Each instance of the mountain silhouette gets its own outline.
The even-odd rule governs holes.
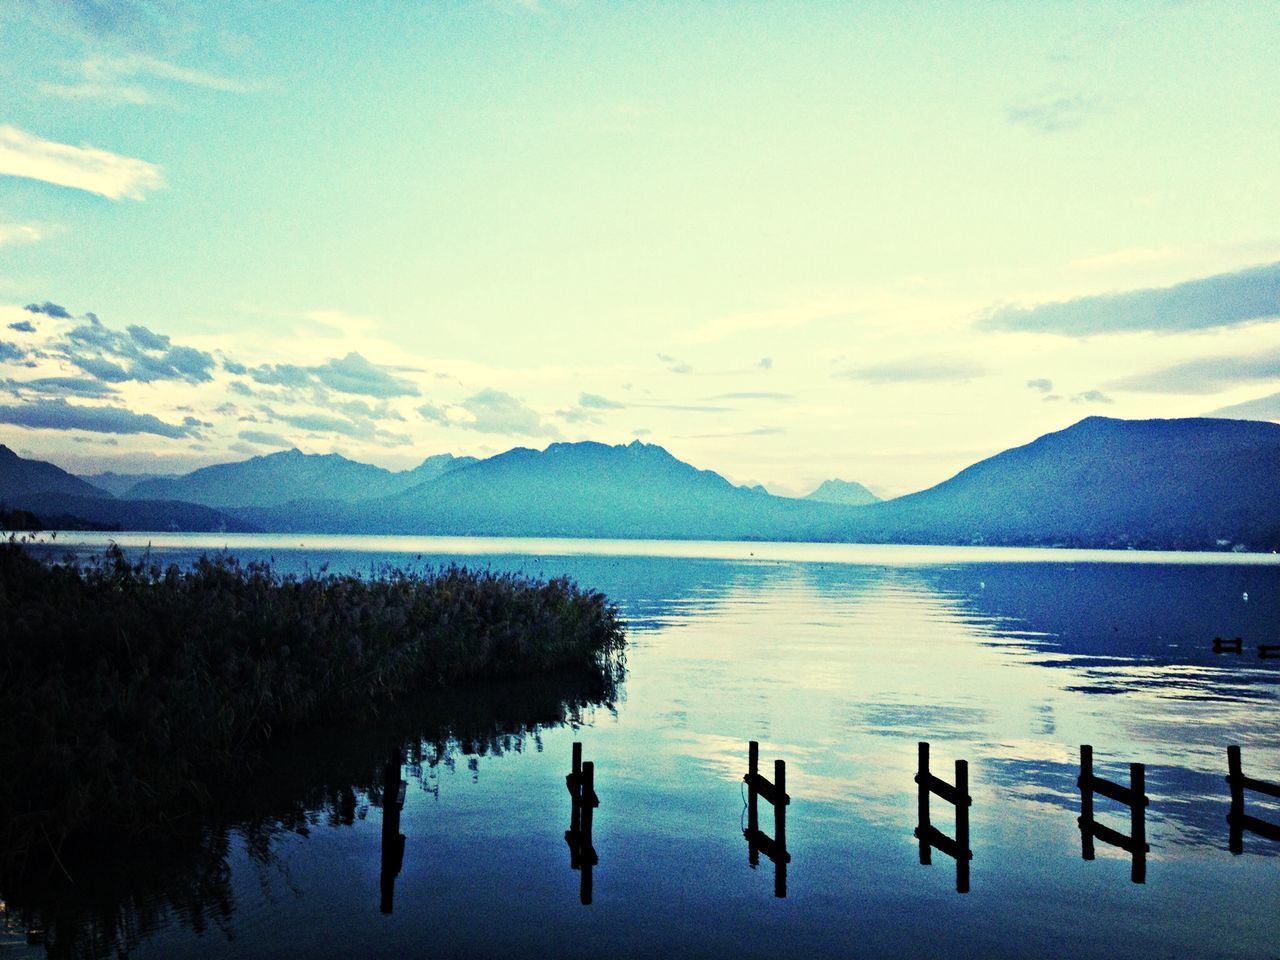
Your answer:
[[[473,457],[456,458],[449,454],[431,456],[414,469],[398,472],[348,459],[338,454],[304,454],[297,448],[241,461],[209,466],[178,477],[146,479],[129,488],[123,495],[132,500],[180,500],[218,508],[275,506],[294,500],[317,501],[345,501],[391,495],[435,478],[452,469],[475,462]]]
[[[838,479],[830,479],[823,482],[803,499],[819,502],[841,504],[852,506],[863,506],[882,501],[879,497],[858,482]]]

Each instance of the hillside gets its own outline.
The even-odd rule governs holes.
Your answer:
[[[123,496],[135,500],[180,500],[217,508],[280,506],[292,500],[343,501],[388,496],[436,478],[452,469],[474,462],[474,458],[454,458],[450,453],[429,457],[416,468],[398,472],[348,459],[338,454],[314,455],[293,449],[240,461],[209,466],[178,477],[146,479],[129,488]]]
[[[832,532],[842,538],[903,542],[1059,544],[1089,546],[1217,549],[1236,544],[1269,550],[1280,546],[1280,425],[1265,422],[1201,419],[1131,421],[1092,416],[1072,426],[981,461],[931,489],[865,508],[857,523]]]
[[[673,457],[663,447],[636,442],[622,447],[590,442],[553,444],[543,451],[518,448],[445,474],[395,496],[354,504],[295,504],[291,508],[244,512],[246,518],[271,529],[334,529],[429,534],[650,538],[785,539],[808,536],[830,524],[843,508],[771,496],[761,490],[738,488],[717,473],[697,469]]]
[[[0,505],[12,507],[21,505],[19,500],[34,494],[54,494],[70,496],[105,497],[110,495],[77,477],[48,462],[23,458],[5,445],[0,444]]]

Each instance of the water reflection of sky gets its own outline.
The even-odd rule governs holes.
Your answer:
[[[903,558],[900,548],[859,548],[851,563],[826,546],[809,559],[789,554],[739,557],[495,553],[467,555],[465,562],[543,575],[568,574],[613,598],[632,625],[627,680],[614,712],[599,709],[574,728],[543,729],[537,745],[434,768],[415,778],[401,826],[408,842],[392,918],[378,915],[378,814],[287,842],[266,877],[238,853],[234,944],[171,925],[137,955],[213,954],[615,956],[773,955],[866,956],[1272,956],[1271,912],[1280,886],[1280,844],[1247,839],[1243,857],[1226,852],[1226,745],[1242,744],[1247,774],[1280,781],[1280,661],[1258,660],[1256,643],[1280,641],[1280,568],[1272,562],[1093,562],[1086,553],[1046,563],[960,550]],[[1098,774],[1125,780],[1129,761],[1146,762],[1151,858],[1146,887],[1130,885],[1122,853],[1099,843],[1096,863],[1080,860],[1077,781],[1079,744],[1093,743]],[[974,860],[972,894],[955,895],[944,856],[921,868],[914,843],[916,741],[931,741],[936,773],[947,776],[956,757],[970,761]],[[749,870],[740,828],[747,739],[758,739],[766,771],[776,757],[788,763],[790,884],[787,900],[774,900],[768,868]],[[563,778],[575,737],[597,764],[595,902],[581,907],[563,836],[569,808]],[[363,541],[355,550],[290,551],[275,543],[261,548],[284,569],[367,569],[410,554]],[[1213,636],[1244,636],[1244,655],[1213,655]],[[1099,802],[1099,818],[1123,827],[1128,812]],[[1280,820],[1280,809],[1250,798],[1250,812]],[[160,560],[191,556],[186,548],[154,550]],[[455,556],[412,553],[423,567]]]

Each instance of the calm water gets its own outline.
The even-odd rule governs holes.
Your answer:
[[[625,682],[613,703],[569,706],[566,721],[544,703],[525,707],[513,692],[495,694],[448,738],[412,750],[399,770],[408,787],[398,826],[384,843],[383,773],[394,739],[382,732],[290,746],[278,776],[251,787],[258,812],[210,842],[204,856],[138,883],[112,882],[119,909],[98,908],[80,941],[106,930],[134,956],[319,957],[718,957],[1279,956],[1280,843],[1246,833],[1239,856],[1228,850],[1226,745],[1241,745],[1246,775],[1280,782],[1280,659],[1259,659],[1257,643],[1280,643],[1279,557],[797,545],[264,537],[116,537],[128,551],[178,563],[225,544],[244,559],[272,558],[280,570],[372,570],[385,563],[423,567],[453,561],[550,576],[566,573],[614,598],[630,626]],[[1096,860],[1081,859],[1078,746],[1093,744],[1097,774],[1127,783],[1131,760],[1146,763],[1148,861],[1145,884],[1130,882],[1130,854],[1098,841]],[[956,758],[969,761],[972,859],[970,892],[957,894],[955,862],[935,850],[931,867],[919,864],[915,775],[919,740],[930,741],[935,773],[950,781]],[[759,740],[763,773],[785,759],[788,791],[786,897],[775,897],[775,867],[765,855],[749,864],[744,785],[748,740]],[[565,780],[575,739],[596,769],[591,904],[586,906],[565,838],[572,806]],[[1097,819],[1127,834],[1129,810],[1098,797]],[[1249,793],[1247,812],[1280,823],[1280,806]],[[1213,636],[1243,637],[1244,654],[1213,654]],[[26,948],[12,904],[6,942],[15,956]],[[952,832],[952,808],[933,799],[934,826]],[[761,802],[760,827],[773,833],[773,808]]]

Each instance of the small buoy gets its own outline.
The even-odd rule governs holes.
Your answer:
[[[985,590],[986,586],[985,581],[980,581],[980,589]]]
[[[1248,602],[1249,596],[1247,591],[1245,591],[1242,596],[1243,602]]]

